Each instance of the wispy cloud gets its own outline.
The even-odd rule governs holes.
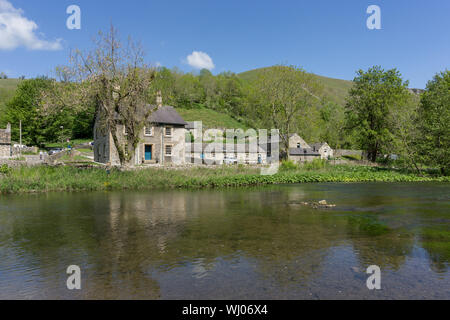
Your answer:
[[[25,17],[23,10],[15,8],[11,3],[6,0],[0,0],[0,50],[12,50],[20,47],[24,47],[31,50],[62,50],[61,39],[57,39],[54,41],[46,41],[41,34],[37,34],[38,25],[33,21]]]
[[[210,56],[206,53],[198,51],[193,51],[192,54],[188,55],[187,58],[187,63],[192,67],[198,69],[206,69],[211,70],[215,68],[213,61]]]

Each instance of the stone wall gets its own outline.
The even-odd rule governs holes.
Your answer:
[[[112,136],[108,133],[109,134],[104,133],[108,130],[103,130],[96,125],[94,128],[94,160],[95,162],[104,163],[108,163],[110,160],[110,143],[112,140]]]
[[[11,128],[9,123],[6,128],[7,129],[4,129],[0,130],[0,157],[4,158],[6,157],[10,157],[11,155]]]
[[[289,160],[291,160],[296,163],[310,162],[314,160],[315,159],[320,159],[322,158],[318,155],[290,155],[289,158]]]

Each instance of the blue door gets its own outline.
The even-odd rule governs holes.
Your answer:
[[[152,146],[150,145],[145,145],[145,161],[149,161],[152,160]]]

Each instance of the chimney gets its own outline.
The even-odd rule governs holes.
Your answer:
[[[6,133],[10,133],[11,131],[11,125],[9,122],[6,127]]]
[[[157,94],[156,102],[157,106],[157,108],[161,108],[162,106],[162,95],[161,91],[158,91]]]

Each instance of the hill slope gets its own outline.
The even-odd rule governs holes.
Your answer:
[[[324,87],[324,94],[330,98],[333,101],[341,105],[345,105],[345,100],[349,90],[352,86],[352,82],[345,80],[330,78],[313,74],[313,75]],[[238,74],[238,77],[246,81],[250,82],[255,81],[262,72],[270,67],[266,68],[255,69]]]
[[[202,121],[204,129],[214,128],[231,129],[248,129],[249,127],[243,123],[231,117],[230,115],[216,111],[211,109],[203,108],[190,109],[180,108],[176,108],[177,111],[185,121]]]
[[[177,108],[177,110],[186,121],[202,121],[205,128],[240,128],[247,129],[247,125],[234,119],[229,115],[209,109],[204,108],[198,109],[191,109]],[[322,76],[314,75],[324,86],[324,93],[333,101],[341,105],[345,105],[345,99],[352,85],[351,81],[330,78]],[[5,104],[14,94],[17,87],[21,80],[17,79],[0,79],[0,117]],[[248,71],[238,74],[238,77],[249,82],[255,81],[261,72],[267,68],[262,68]]]

